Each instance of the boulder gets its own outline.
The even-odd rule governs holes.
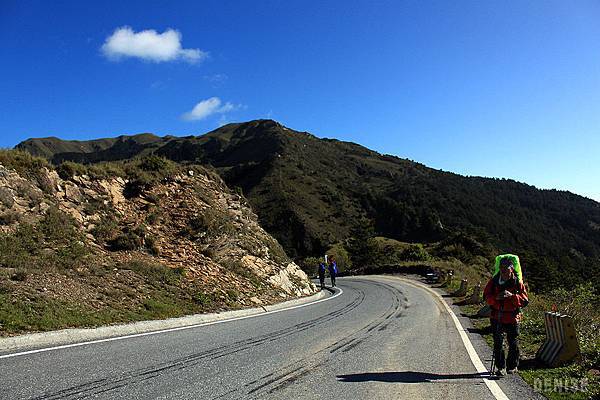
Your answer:
[[[64,190],[66,199],[70,200],[74,203],[79,203],[82,201],[83,197],[81,192],[77,186],[73,184],[67,183],[65,186]]]

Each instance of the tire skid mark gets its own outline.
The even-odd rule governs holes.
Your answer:
[[[309,329],[340,317],[350,312],[357,307],[364,301],[365,295],[362,290],[358,289],[359,295],[354,300],[335,312],[273,332],[256,337],[250,338],[179,358],[173,361],[146,368],[128,372],[116,378],[105,378],[75,386],[51,393],[45,393],[31,400],[54,400],[74,398],[85,398],[149,380],[164,374],[195,366],[207,359],[213,360],[261,345],[266,342],[277,340]]]
[[[365,300],[365,292],[357,287],[352,287],[359,295],[349,303],[331,313],[269,333],[263,335],[242,340],[236,342],[182,357],[178,359],[146,368],[131,371],[114,378],[105,378],[96,380],[51,393],[45,393],[32,399],[36,400],[43,399],[54,400],[76,398],[84,398],[116,390],[128,386],[140,383],[173,372],[196,366],[208,359],[214,360],[270,342],[308,330],[341,317],[357,308]],[[272,393],[285,387],[295,382],[314,371],[322,362],[314,362],[314,357],[329,358],[331,354],[340,350],[347,352],[367,339],[372,331],[384,323],[395,314],[400,304],[399,291],[390,285],[370,281],[369,283],[383,288],[392,293],[392,303],[386,311],[374,321],[356,330],[346,337],[310,356],[302,359],[288,366],[288,372],[275,376],[275,372],[243,385],[245,389],[249,389],[248,395],[259,395],[263,393]],[[222,398],[244,389],[237,388],[213,398]],[[335,351],[328,351],[336,345]]]
[[[310,374],[311,370],[305,369],[304,369],[299,372],[295,374],[290,376],[273,387],[268,391],[269,394],[273,394],[273,393],[286,387],[298,381],[304,376]],[[319,366],[314,366],[315,369]]]
[[[379,332],[385,330],[393,322],[389,319],[401,314],[403,306],[401,300],[402,292],[393,286],[383,283],[368,281],[370,283],[380,287],[391,293],[392,297],[392,303],[384,313],[371,322],[321,350],[313,354],[296,361],[283,369],[288,369],[288,371],[264,382],[247,392],[245,396],[252,396],[252,397],[271,394],[288,386],[298,381],[303,377],[314,371],[327,362],[329,358],[333,357],[338,353],[345,353],[360,345],[361,343],[370,338],[372,331],[379,328]],[[246,387],[250,387],[263,379],[261,378],[245,385]],[[272,373],[265,376],[272,376]]]
[[[248,390],[248,394],[252,394],[258,391],[263,388],[268,386],[276,382],[288,377],[298,371],[302,370],[304,368],[301,366],[295,368],[288,372],[279,375],[274,377],[259,385],[249,391]]]
[[[356,347],[365,340],[363,339],[358,339],[354,341],[346,346],[342,351],[343,352],[347,352]]]

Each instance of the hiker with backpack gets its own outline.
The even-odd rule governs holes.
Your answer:
[[[521,267],[517,256],[508,254],[496,256],[495,270],[493,276],[488,282],[484,290],[484,299],[491,309],[490,321],[494,340],[493,358],[496,368],[496,376],[505,376],[507,368],[509,373],[517,373],[520,355],[518,342],[519,330],[519,322],[522,316],[521,309],[527,305],[529,301],[526,289],[523,283]],[[509,350],[506,359],[503,347],[504,333],[506,333]]]
[[[336,276],[338,271],[337,270],[337,265],[335,259],[332,257],[330,257],[329,262],[328,268],[331,280],[332,287],[336,287]]]

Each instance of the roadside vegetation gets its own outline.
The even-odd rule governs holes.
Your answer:
[[[171,318],[196,313],[239,308],[250,305],[249,298],[256,297],[265,304],[281,300],[278,290],[233,258],[218,259],[211,246],[227,244],[229,235],[240,238],[229,246],[260,256],[267,254],[280,265],[287,265],[289,259],[277,241],[267,235],[241,229],[230,214],[211,199],[224,195],[227,189],[211,169],[192,164],[177,164],[160,156],[149,155],[129,160],[86,165],[66,160],[54,167],[44,159],[16,150],[0,150],[0,165],[17,172],[19,177],[8,174],[1,175],[10,185],[0,188],[0,336],[73,327],[87,327],[142,320]],[[161,243],[182,238],[203,248],[201,258],[190,261],[179,253],[170,253],[163,257]],[[125,187],[126,201],[120,200],[120,211],[109,197],[95,188],[108,185],[113,189]],[[203,266],[210,263],[216,279],[198,279]],[[168,200],[159,198],[159,185],[176,186],[176,193],[168,193]],[[194,209],[197,198],[210,206],[203,209]],[[77,198],[65,199],[67,183]],[[192,180],[197,175],[212,178],[213,182]],[[173,214],[166,204],[183,207]],[[244,218],[251,214],[250,209],[240,208]],[[225,284],[219,284],[221,277],[228,273]],[[187,184],[178,184],[184,175]],[[58,180],[53,170],[65,181]],[[239,196],[242,206],[246,200]]]
[[[583,284],[570,291],[558,288],[544,294],[529,293],[530,303],[525,309],[520,327],[521,364],[518,372],[526,382],[549,399],[594,399],[600,397],[600,297],[596,289],[590,284]],[[550,368],[535,360],[536,351],[542,346],[545,339],[544,312],[553,310],[571,316],[576,329],[581,353],[581,360],[559,368]],[[494,346],[488,318],[471,318],[473,325],[484,337],[490,346]],[[461,307],[466,314],[474,316],[482,304]],[[450,290],[456,288],[456,284]]]
[[[174,317],[214,309],[224,304],[186,279],[185,270],[171,268],[152,261],[149,257],[119,261],[97,255],[85,242],[73,219],[56,208],[50,208],[37,223],[21,223],[14,232],[0,234],[0,336],[32,331],[41,331],[72,327],[84,327],[140,320]]]

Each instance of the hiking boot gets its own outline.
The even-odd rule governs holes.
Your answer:
[[[509,369],[507,371],[508,374],[516,374],[518,372],[518,368],[516,366],[515,368]]]
[[[499,377],[504,377],[506,374],[506,370],[504,369],[497,369],[495,373],[496,376]]]

